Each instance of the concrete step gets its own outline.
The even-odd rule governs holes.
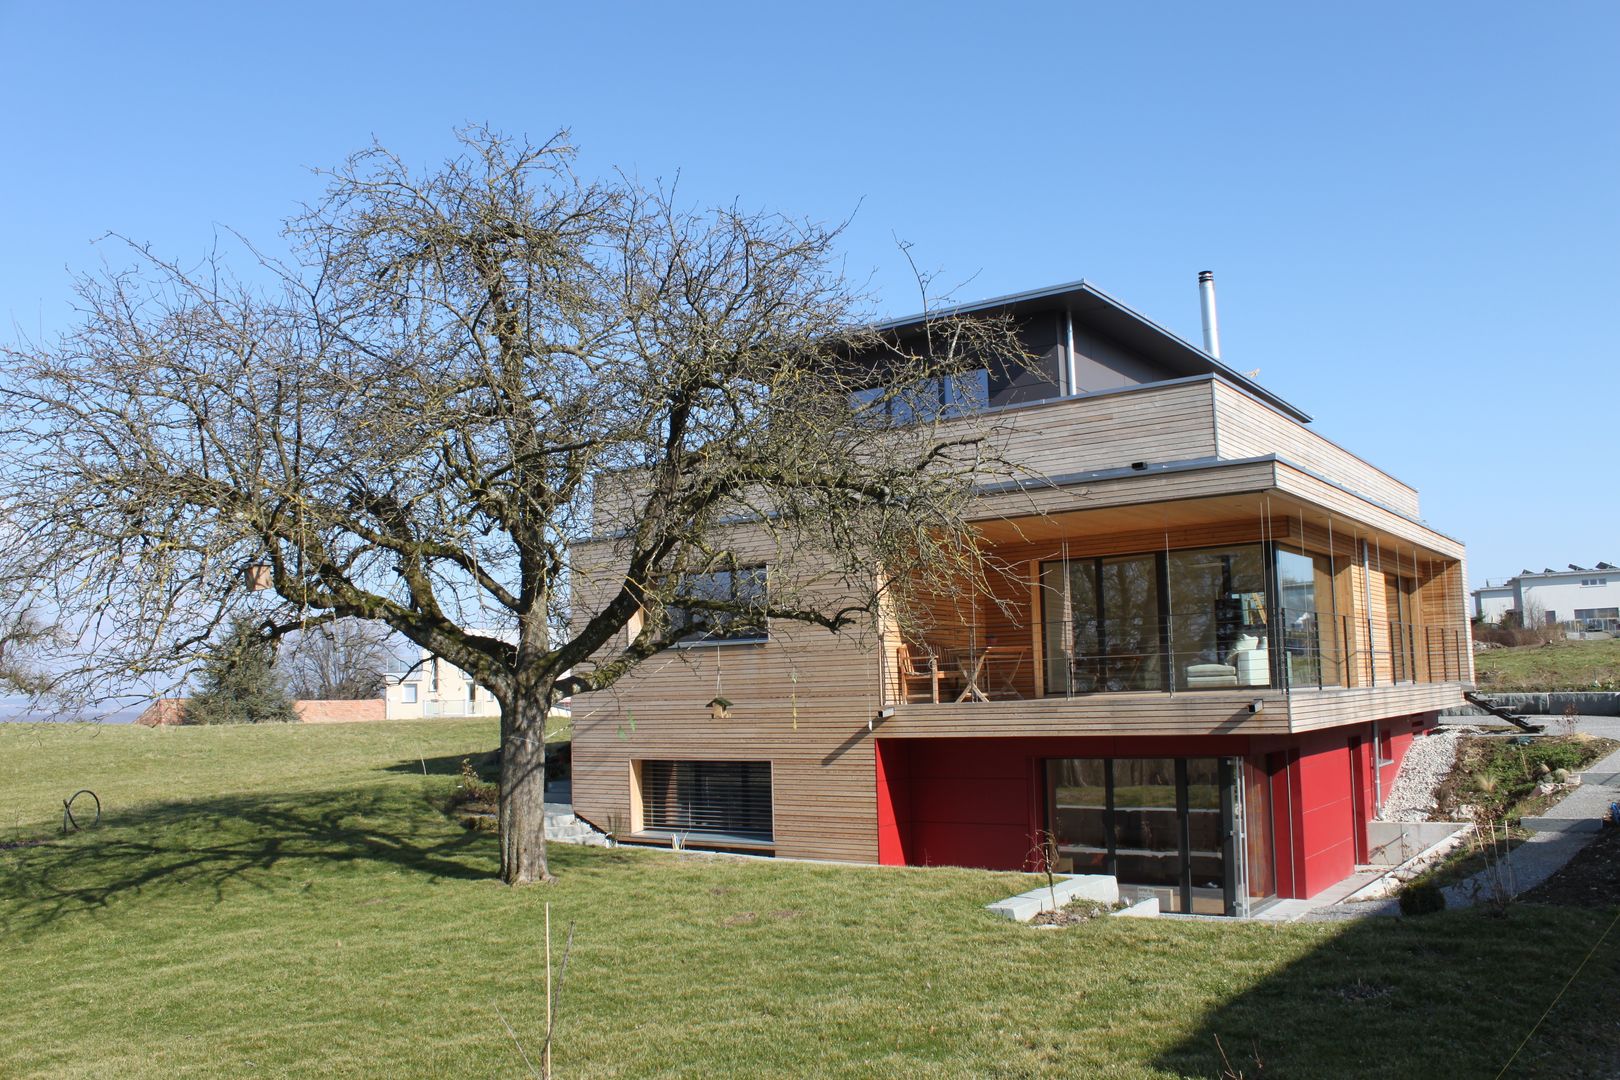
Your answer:
[[[1599,832],[1603,827],[1603,819],[1595,817],[1574,817],[1538,816],[1522,818],[1521,824],[1526,828],[1538,832]]]

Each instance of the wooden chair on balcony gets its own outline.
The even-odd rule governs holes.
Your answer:
[[[927,702],[938,703],[941,699],[941,685],[947,681],[955,682],[956,676],[954,672],[942,670],[935,655],[925,650],[919,650],[920,655],[914,654],[914,646],[899,645],[896,652],[897,665],[901,686],[901,696],[906,703]]]

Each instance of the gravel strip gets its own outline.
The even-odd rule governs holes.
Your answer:
[[[1399,822],[1420,822],[1429,820],[1437,805],[1434,795],[1436,788],[1447,778],[1455,760],[1458,735],[1474,733],[1475,729],[1446,727],[1413,741],[1404,758],[1396,779],[1385,800],[1379,820]]]

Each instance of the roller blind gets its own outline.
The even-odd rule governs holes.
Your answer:
[[[648,830],[710,834],[756,841],[773,840],[770,762],[702,761],[648,761],[642,762],[643,827]]]

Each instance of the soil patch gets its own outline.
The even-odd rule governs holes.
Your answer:
[[[1066,927],[1086,922],[1104,916],[1125,905],[1121,903],[1112,905],[1085,899],[1075,899],[1059,910],[1041,912],[1031,919],[1029,925]]]
[[[49,839],[39,838],[8,841],[0,841],[0,852],[43,845],[49,842]]]
[[[1620,903],[1620,826],[1604,828],[1595,840],[1578,852],[1572,861],[1545,882],[1521,895],[1520,899],[1525,902],[1574,907],[1611,908]]]

